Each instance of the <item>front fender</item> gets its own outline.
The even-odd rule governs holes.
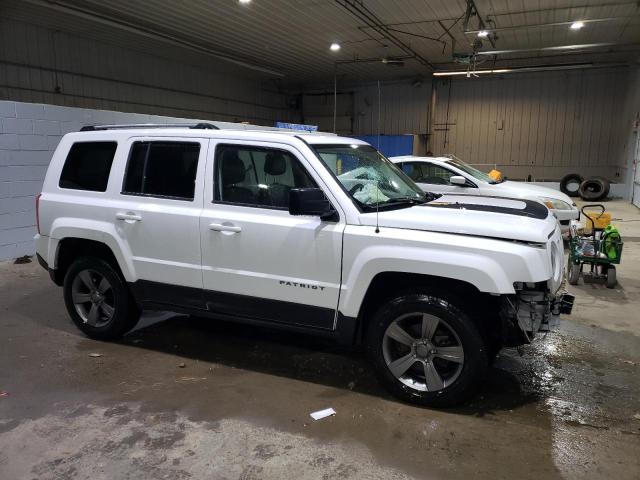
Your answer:
[[[515,294],[514,281],[529,282],[547,281],[551,276],[546,249],[537,248],[512,242],[468,236],[385,228],[380,234],[371,234],[369,227],[357,227],[345,232],[343,271],[343,286],[340,299],[340,311],[346,316],[357,316],[368,289],[376,275],[388,272],[419,274],[458,280],[472,285],[481,292],[496,294]]]
[[[66,217],[60,217],[55,219],[51,227],[49,240],[48,257],[48,263],[53,269],[57,268],[58,251],[60,242],[66,238],[77,238],[96,241],[104,244],[111,249],[116,259],[124,277],[127,282],[133,282],[137,280],[137,276],[133,265],[131,252],[127,244],[119,234],[117,230],[113,224],[107,222],[96,220],[79,219]]]

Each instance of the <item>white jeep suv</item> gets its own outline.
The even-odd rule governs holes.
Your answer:
[[[422,405],[445,406],[466,400],[480,384],[490,362],[501,347],[529,343],[538,331],[547,331],[561,313],[570,313],[574,298],[561,292],[563,277],[563,248],[557,221],[542,204],[526,200],[426,195],[413,181],[366,142],[331,135],[262,131],[220,130],[207,123],[190,126],[93,126],[64,136],[53,155],[38,203],[37,257],[56,284],[63,286],[64,299],[72,320],[88,337],[113,340],[134,327],[143,309],[167,310],[315,334],[366,349],[382,383],[399,398]]]

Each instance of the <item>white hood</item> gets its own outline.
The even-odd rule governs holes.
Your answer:
[[[571,205],[574,203],[570,197],[563,193],[554,189],[533,184],[526,182],[504,181],[504,182],[491,186],[491,190],[495,190],[495,195],[510,197],[537,199],[540,197],[546,197],[563,201]]]
[[[557,221],[542,204],[530,200],[464,195],[451,195],[447,194],[431,202],[407,208],[379,212],[379,227],[401,228],[459,234],[542,243],[547,243],[550,234],[557,228]],[[361,218],[362,224],[376,226],[376,212],[363,214]]]

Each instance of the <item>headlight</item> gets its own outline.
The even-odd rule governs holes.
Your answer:
[[[573,207],[569,204],[561,200],[545,197],[540,197],[540,201],[542,201],[549,209],[560,210],[571,210]]]

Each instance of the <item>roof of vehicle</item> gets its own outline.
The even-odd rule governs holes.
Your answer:
[[[80,131],[67,134],[74,137],[83,138],[89,137],[110,138],[117,138],[123,134],[127,136],[162,137],[198,137],[250,139],[267,141],[275,138],[292,137],[299,139],[311,144],[353,144],[366,145],[367,143],[361,140],[340,136],[332,133],[322,132],[310,132],[267,127],[220,122],[211,123],[201,122],[200,123],[168,124],[134,124],[85,126]]]

